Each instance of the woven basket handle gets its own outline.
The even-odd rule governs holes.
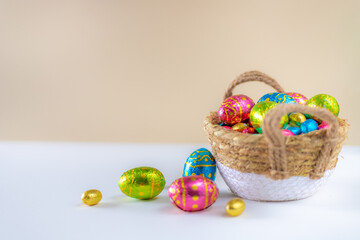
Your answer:
[[[224,95],[224,100],[229,97],[233,95],[232,90],[238,85],[246,82],[255,81],[263,82],[268,85],[272,87],[278,92],[284,92],[284,90],[276,80],[265,74],[261,72],[257,71],[250,71],[244,73],[240,75],[230,83],[230,84]]]
[[[269,150],[270,176],[274,179],[285,179],[290,177],[287,168],[287,161],[285,147],[285,137],[279,127],[279,125],[282,116],[290,112],[300,112],[314,115],[324,120],[329,124],[329,128],[325,130],[327,134],[323,137],[327,138],[321,150],[315,165],[310,175],[310,179],[318,179],[323,177],[332,155],[335,146],[339,128],[338,122],[335,116],[328,110],[320,108],[315,108],[298,104],[280,104],[267,113],[262,124],[263,133],[269,144]]]

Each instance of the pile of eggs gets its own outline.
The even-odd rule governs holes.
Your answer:
[[[339,104],[335,98],[327,94],[318,94],[309,99],[302,94],[293,92],[285,93],[273,92],[275,93],[269,93],[261,97],[255,105],[254,101],[251,98],[245,95],[236,95],[229,97],[223,101],[218,111],[218,114],[221,122],[220,124],[223,128],[249,134],[262,134],[262,130],[261,126],[267,112],[279,104],[301,104],[313,107],[325,108],[331,112],[337,117],[339,113]],[[293,112],[283,116],[278,126],[282,129],[283,135],[287,136],[291,136],[308,133],[320,129],[329,128],[328,124],[315,116],[304,113]]]

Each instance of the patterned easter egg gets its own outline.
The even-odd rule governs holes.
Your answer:
[[[251,109],[254,105],[254,103],[252,99],[245,95],[234,95],[224,100],[219,109],[218,112],[221,122],[223,122],[230,125],[233,125],[239,122],[241,122],[249,118],[249,114],[251,110]]]
[[[129,170],[124,173],[120,178],[118,184],[121,191],[128,196],[133,198],[142,199],[151,199],[157,196],[164,189],[165,183],[165,179],[162,173],[158,170],[154,168],[150,167],[138,167]]]
[[[183,177],[176,180],[170,185],[168,193],[170,199],[173,204],[182,210],[191,212],[195,211],[199,211],[207,208],[211,206],[217,199],[219,192],[217,187],[215,183],[209,179],[208,179],[203,176],[189,176],[187,177]]]
[[[308,100],[308,98],[303,95],[299,93],[293,92],[287,92],[289,93],[285,93],[294,99],[298,104],[306,104]]]
[[[339,105],[336,99],[333,97],[327,94],[318,94],[309,99],[306,105],[310,106],[311,107],[315,107],[324,108],[328,110],[334,114],[336,116],[338,116],[339,112]]]
[[[289,124],[292,126],[299,127],[305,120],[306,122],[306,118],[303,114],[296,112],[297,113],[293,113],[289,114]]]
[[[304,134],[308,133],[312,131],[317,130],[318,126],[317,122],[315,120],[311,119],[307,119],[306,121],[301,124],[300,129],[301,127],[301,132]]]
[[[287,127],[286,129],[294,133],[294,135],[298,135],[301,134],[301,130],[300,127],[296,127],[290,126],[291,127]]]
[[[183,173],[183,177],[189,176],[192,175],[200,175],[210,179],[214,181],[216,176],[216,163],[214,158],[210,151],[205,148],[201,148],[190,154],[192,155],[190,155],[185,163]]]
[[[250,121],[252,125],[258,133],[262,133],[261,125],[264,119],[267,112],[271,109],[277,106],[278,104],[274,102],[264,101],[255,104],[250,113]],[[288,115],[284,115],[281,119],[281,121],[279,124],[280,127],[286,127],[288,122]]]
[[[296,102],[293,98],[286,94],[285,93],[273,92],[274,93],[269,93],[264,95],[264,96],[259,99],[258,103],[261,102],[266,101],[278,103],[296,104]]]

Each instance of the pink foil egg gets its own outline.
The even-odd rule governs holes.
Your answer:
[[[286,129],[282,129],[282,132],[284,136],[295,136],[295,134],[291,131]]]
[[[308,98],[303,95],[299,93],[293,92],[287,92],[289,93],[285,93],[294,99],[298,104],[306,104],[308,100]]]
[[[322,122],[318,127],[317,129],[328,129],[329,127],[329,125],[324,121],[322,121]]]
[[[217,199],[219,192],[217,187],[215,183],[209,179],[203,176],[199,175],[193,175],[191,176],[183,177],[176,180],[170,185],[168,192],[169,197],[173,205],[174,205],[181,209],[181,210],[190,212],[203,210],[211,206]]]
[[[223,122],[229,125],[233,125],[237,123],[241,122],[249,118],[249,115],[251,110],[254,105],[254,103],[252,99],[245,95],[234,95],[224,100],[219,109],[218,112],[221,122]]]
[[[231,130],[233,129],[229,126],[221,126],[225,129],[227,130]]]

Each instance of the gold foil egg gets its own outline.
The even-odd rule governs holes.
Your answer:
[[[93,190],[88,190],[83,193],[81,197],[83,203],[90,206],[98,204],[101,201],[102,197],[102,193],[98,190],[92,189]]]
[[[306,122],[306,117],[302,114],[297,112],[295,113],[291,113],[289,116],[290,126],[292,126],[299,127],[305,120]]]
[[[232,126],[232,129],[235,131],[241,132],[249,126],[245,123],[239,122],[241,123],[238,123]]]
[[[234,198],[227,203],[226,207],[226,211],[228,215],[233,216],[237,216],[239,215],[244,211],[245,207],[245,203],[242,199],[238,198]]]

